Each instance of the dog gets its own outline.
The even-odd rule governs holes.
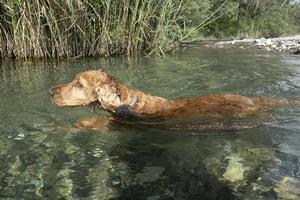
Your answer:
[[[59,107],[70,106],[81,106],[88,105],[93,108],[99,107],[111,113],[112,117],[101,117],[96,119],[84,120],[76,124],[77,127],[84,128],[106,128],[111,126],[115,123],[121,121],[130,121],[131,125],[139,121],[162,121],[172,119],[186,119],[191,117],[208,118],[218,119],[218,123],[201,125],[201,128],[208,129],[212,128],[217,129],[223,129],[227,127],[221,122],[227,119],[243,118],[264,113],[271,107],[279,105],[286,105],[297,102],[295,100],[275,99],[264,97],[249,97],[232,94],[223,94],[191,98],[175,99],[170,100],[165,98],[149,95],[140,91],[131,89],[120,83],[102,70],[93,70],[80,73],[76,76],[74,80],[69,83],[56,86],[50,89],[52,101]],[[249,128],[248,124],[237,126],[233,126],[230,128]]]

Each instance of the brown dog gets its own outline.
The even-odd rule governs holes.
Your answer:
[[[248,97],[231,94],[224,94],[212,96],[171,100],[156,96],[152,96],[139,91],[130,89],[114,80],[112,77],[100,70],[95,71],[89,71],[78,74],[74,80],[67,84],[56,86],[50,90],[54,103],[58,106],[70,106],[97,105],[111,113],[115,118],[102,118],[82,121],[76,125],[80,127],[100,128],[109,126],[118,119],[128,118],[141,119],[165,119],[184,118],[192,116],[221,119],[232,118],[241,118],[264,112],[268,106],[288,104],[294,101],[267,98],[265,97]],[[224,127],[218,123],[214,128]]]

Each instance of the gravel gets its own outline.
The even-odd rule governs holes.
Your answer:
[[[222,48],[235,47],[244,48],[248,48],[263,49],[269,51],[274,51],[287,52],[293,54],[299,54],[300,56],[300,35],[294,35],[296,36],[284,37],[273,38],[247,39],[240,40],[222,41],[218,42],[212,45],[215,47]]]

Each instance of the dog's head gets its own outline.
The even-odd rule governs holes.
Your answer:
[[[89,71],[83,72],[77,75],[74,80],[69,83],[57,86],[50,89],[51,94],[53,102],[58,106],[78,106],[87,105],[95,102],[99,103],[102,108],[113,111],[112,110],[122,105],[120,96],[117,89],[118,83],[112,77],[100,70]]]

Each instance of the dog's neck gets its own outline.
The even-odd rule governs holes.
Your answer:
[[[162,112],[163,114],[168,109],[172,108],[173,102],[173,101],[162,98],[161,97],[148,95],[140,91],[133,90],[123,85],[119,84],[118,84],[117,88],[118,94],[123,105],[129,105],[130,110],[134,113],[141,116],[145,115],[147,116],[151,115],[160,116]]]

